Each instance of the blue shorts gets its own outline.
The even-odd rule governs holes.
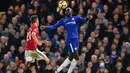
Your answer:
[[[79,46],[78,42],[78,38],[72,38],[68,40],[66,40],[66,45],[68,52],[73,53],[74,52],[78,52],[78,46]]]

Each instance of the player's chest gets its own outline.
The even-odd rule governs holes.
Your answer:
[[[28,33],[32,33],[35,32],[36,34],[36,36],[40,34],[39,33],[38,28],[30,28],[28,31]]]
[[[76,26],[76,21],[74,19],[70,19],[65,22],[65,27],[72,27]]]

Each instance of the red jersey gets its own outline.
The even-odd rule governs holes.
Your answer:
[[[38,26],[34,24],[32,24],[28,30],[27,32],[26,45],[26,50],[33,50],[37,49],[37,43],[33,40],[31,35],[33,34],[31,33],[35,33],[36,38],[38,39],[39,35]]]

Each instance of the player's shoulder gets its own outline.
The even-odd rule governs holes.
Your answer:
[[[61,18],[60,21],[62,21],[66,19],[67,18]]]
[[[73,18],[77,18],[81,16],[72,16]]]
[[[72,18],[76,19],[74,20],[78,20],[82,17],[78,16],[72,16]]]
[[[32,25],[29,27],[33,28],[37,28],[38,27],[34,24],[30,24]]]
[[[62,18],[58,21],[62,22],[66,22],[67,18]]]
[[[72,16],[72,18],[76,18],[74,19],[80,18],[80,16]]]

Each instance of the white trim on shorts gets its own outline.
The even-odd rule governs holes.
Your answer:
[[[74,50],[71,43],[70,42],[70,46],[73,53],[74,51]]]
[[[43,60],[48,57],[42,52],[40,50],[36,49],[37,50],[25,50],[25,57],[26,61],[29,61],[34,62],[35,58],[38,62],[39,60]],[[31,56],[35,54],[36,54],[35,56]],[[38,57],[35,57],[36,56]]]
[[[48,57],[42,52],[37,49],[36,48],[36,52],[45,59],[46,58]]]

